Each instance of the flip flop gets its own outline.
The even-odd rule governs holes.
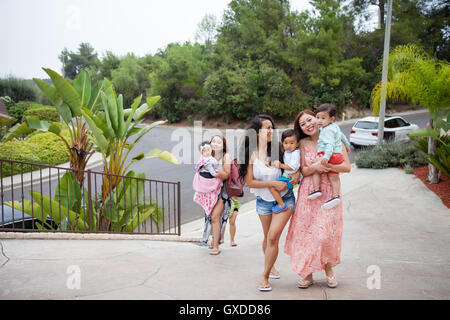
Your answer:
[[[265,286],[258,286],[258,290],[262,292],[267,292],[272,290],[272,288],[270,284],[269,283],[267,284],[268,286],[269,287]]]
[[[312,284],[313,286],[313,281],[310,281],[305,279],[301,279],[297,282],[297,286],[302,289],[306,289],[310,287]]]
[[[327,283],[328,287],[332,288],[336,288],[338,285],[338,283],[335,277],[335,275],[334,275],[330,277],[327,276]]]
[[[212,250],[208,253],[211,255],[219,255],[221,251],[222,250]]]
[[[273,273],[269,274],[269,278],[272,279],[280,279],[281,277],[279,273],[278,272],[274,274],[271,274]]]

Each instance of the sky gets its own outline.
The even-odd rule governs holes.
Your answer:
[[[220,20],[230,0],[0,0],[0,11],[2,15],[0,22],[0,37],[2,44],[0,48],[0,77],[13,76],[28,79],[35,77],[44,78],[48,77],[41,68],[47,67],[61,73],[61,63],[57,57],[65,47],[70,51],[77,51],[80,42],[89,42],[101,58],[107,50],[121,56],[131,52],[138,56],[155,53],[160,49],[164,49],[169,43],[176,42],[183,43],[187,41],[193,42],[198,25],[206,14],[213,14]],[[312,8],[307,0],[291,0],[291,9],[299,11]]]

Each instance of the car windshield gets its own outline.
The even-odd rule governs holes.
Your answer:
[[[378,128],[378,124],[377,122],[363,121],[359,121],[355,123],[355,128],[364,129],[376,129]]]

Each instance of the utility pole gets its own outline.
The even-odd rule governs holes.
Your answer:
[[[380,105],[379,117],[378,134],[378,145],[381,145],[383,143],[384,133],[384,125],[386,102],[386,94],[387,94],[386,90],[388,67],[389,50],[390,40],[391,25],[392,11],[392,0],[388,0],[388,6],[387,17],[385,27],[385,34],[384,49],[383,60],[382,79],[382,83]]]

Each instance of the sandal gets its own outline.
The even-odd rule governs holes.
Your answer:
[[[269,279],[280,279],[281,277],[278,271],[275,271],[273,274],[272,271],[269,275]]]
[[[264,292],[271,291],[272,289],[271,285],[269,284],[271,283],[268,283],[264,285],[259,285],[258,288],[258,290]]]
[[[219,250],[221,249],[214,250],[214,249],[210,251],[209,254],[212,255],[219,255],[221,251]]]
[[[332,288],[336,288],[338,285],[338,283],[335,277],[335,275],[334,275],[330,277],[327,276],[327,283],[328,287]]]
[[[302,278],[300,278],[300,279],[297,283],[298,287],[302,289],[306,289],[310,287],[315,282],[307,280]]]

